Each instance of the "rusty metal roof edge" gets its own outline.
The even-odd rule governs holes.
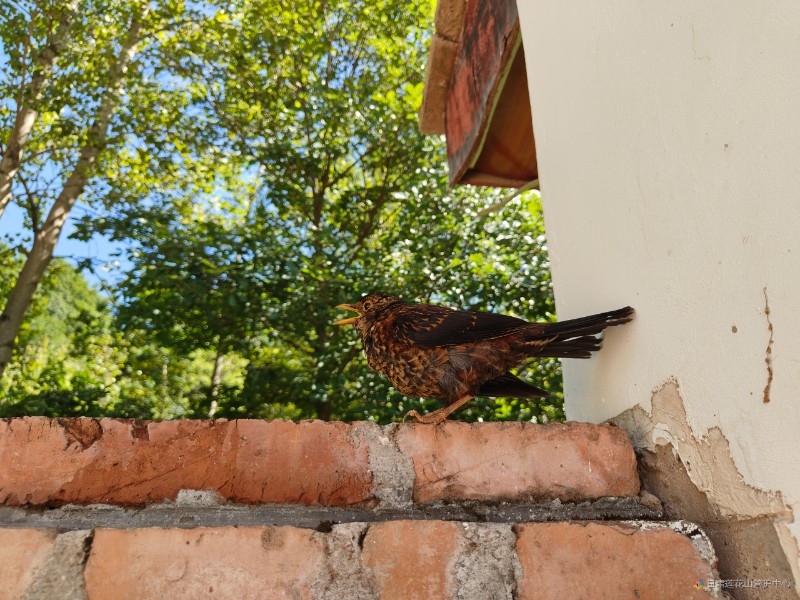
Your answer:
[[[485,108],[481,115],[481,120],[475,132],[476,136],[480,136],[479,142],[466,143],[459,153],[464,160],[452,157],[448,151],[448,161],[450,168],[448,179],[448,186],[453,187],[459,183],[465,175],[476,163],[479,158],[489,130],[493,114],[502,92],[503,86],[507,78],[514,58],[522,45],[522,38],[517,15],[515,26],[510,35],[506,38],[501,60],[503,68],[493,85],[489,86],[490,91],[485,100]],[[458,167],[454,168],[454,162],[460,163]],[[445,123],[448,115],[445,111]]]

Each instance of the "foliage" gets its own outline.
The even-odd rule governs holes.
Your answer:
[[[49,270],[20,335],[20,352],[6,374],[3,389],[0,393],[0,414],[11,416],[23,414],[72,415],[100,416],[109,408],[103,401],[106,387],[114,381],[118,356],[109,333],[111,319],[103,299],[88,286],[84,278],[63,261],[55,261]],[[4,297],[10,287],[8,276],[21,260],[7,248],[2,248],[3,256],[8,257],[4,263],[0,298]]]
[[[12,373],[7,372],[0,412],[29,411],[45,414],[115,414],[161,418],[192,416],[319,418],[395,420],[412,408],[435,409],[437,402],[404,398],[384,379],[367,369],[354,331],[330,326],[337,316],[334,306],[380,288],[409,300],[507,312],[531,319],[552,319],[554,311],[538,194],[519,196],[501,212],[478,218],[479,210],[497,200],[497,192],[470,188],[446,189],[443,140],[418,133],[417,121],[431,4],[420,0],[335,0],[286,6],[274,0],[234,0],[191,5],[155,2],[146,43],[131,67],[124,101],[112,124],[112,135],[83,200],[93,208],[78,221],[77,236],[87,240],[100,233],[125,246],[125,272],[107,300],[89,287],[80,288],[64,268],[50,270],[57,292],[43,288],[37,309],[44,320],[62,318],[62,332],[36,329],[34,309]],[[96,47],[113,46],[114,24],[101,27],[92,56],[85,33],[99,17],[86,2],[79,27],[48,92],[23,175],[43,182],[58,178],[70,159],[64,148],[76,144],[101,82],[92,70],[100,60]],[[458,414],[463,419],[562,419],[558,361],[542,361],[527,367],[528,376],[554,395],[544,401],[477,399]],[[48,199],[46,184],[28,198],[28,226],[35,226],[38,207]],[[35,372],[27,354],[47,348]],[[17,392],[8,384],[27,377],[33,387]],[[214,383],[215,363],[223,368],[222,381]]]
[[[63,259],[52,263],[23,329],[19,346],[22,350],[5,374],[3,389],[0,393],[0,416],[18,416],[29,414],[56,416],[108,416],[150,418],[169,418],[185,416],[191,413],[190,407],[196,396],[204,394],[208,356],[201,353],[184,357],[148,342],[138,335],[131,335],[119,330],[108,300],[87,284],[86,279]],[[4,259],[0,279],[0,300],[9,288],[8,277],[18,259],[6,248],[0,248],[0,256]]]

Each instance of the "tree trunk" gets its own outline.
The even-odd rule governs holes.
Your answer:
[[[217,351],[213,369],[209,394],[210,406],[208,414],[209,418],[213,418],[218,408],[218,401],[219,391],[221,384],[224,366],[225,355],[220,348]]]
[[[5,152],[0,160],[0,219],[11,198],[11,183],[20,166],[22,152],[33,128],[37,115],[36,106],[49,83],[53,68],[69,38],[79,0],[70,0],[59,15],[56,32],[39,51],[34,63],[37,69],[27,87],[27,97],[20,97],[18,101],[16,120],[7,140]]]
[[[92,170],[105,144],[110,119],[119,101],[128,65],[135,54],[137,45],[141,38],[142,20],[149,10],[145,4],[141,17],[133,19],[116,60],[109,70],[109,83],[75,167],[55,201],[41,230],[35,234],[32,248],[12,290],[9,295],[4,309],[0,317],[0,379],[12,357],[15,341],[27,310],[30,305],[42,276],[51,259],[64,224],[72,208],[84,189]]]

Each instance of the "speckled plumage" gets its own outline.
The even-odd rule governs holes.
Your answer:
[[[405,395],[441,399],[450,404],[460,402],[459,406],[471,397],[484,396],[534,397],[548,395],[544,391],[517,378],[508,371],[531,357],[553,357],[586,358],[601,347],[601,339],[597,336],[604,328],[630,321],[634,311],[631,307],[558,323],[532,323],[510,316],[478,311],[457,311],[444,307],[426,304],[407,304],[393,296],[379,292],[367,295],[354,305],[339,305],[360,315],[340,323],[352,323],[360,334],[369,367],[387,377],[399,391]]]

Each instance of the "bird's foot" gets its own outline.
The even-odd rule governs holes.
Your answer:
[[[449,405],[434,411],[425,415],[421,415],[415,410],[408,411],[403,419],[403,423],[409,417],[415,418],[418,423],[438,425],[446,421],[449,415],[460,408],[475,396],[466,395],[453,402]]]
[[[424,415],[420,415],[416,410],[409,411],[403,418],[403,423],[410,417],[415,419],[418,423],[438,425],[446,420],[449,413],[443,413],[440,409]]]

